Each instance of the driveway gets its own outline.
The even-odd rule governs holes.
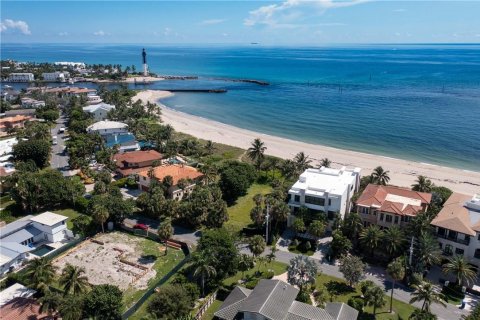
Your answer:
[[[57,120],[56,125],[51,131],[52,138],[53,140],[53,136],[57,136],[57,144],[52,146],[50,163],[52,168],[60,170],[69,170],[68,161],[68,155],[64,151],[65,143],[64,139],[66,134],[58,132],[61,127],[66,127],[66,120],[63,115]]]

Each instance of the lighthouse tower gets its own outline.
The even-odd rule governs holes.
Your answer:
[[[143,74],[144,76],[148,76],[148,67],[146,57],[146,52],[144,48],[143,49],[142,53],[143,63]]]

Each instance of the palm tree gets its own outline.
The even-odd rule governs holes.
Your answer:
[[[331,160],[328,159],[328,158],[324,158],[320,160],[319,166],[321,167],[330,168],[331,164]]]
[[[83,297],[74,295],[68,295],[63,297],[58,310],[63,320],[78,320],[82,319],[83,305]]]
[[[210,140],[208,140],[205,145],[205,149],[206,149],[208,155],[211,155],[215,149],[214,143]]]
[[[297,174],[303,173],[306,170],[311,167],[310,162],[311,164],[312,160],[310,160],[308,155],[304,155],[306,154],[304,152],[301,152],[297,153],[293,160],[296,166]]]
[[[441,259],[441,251],[439,247],[436,239],[430,234],[426,233],[421,235],[418,240],[418,243],[416,255],[419,262],[424,266],[429,266],[434,265],[440,263]]]
[[[218,170],[216,166],[214,165],[205,165],[200,168],[200,171],[204,174],[204,178],[207,184],[208,185],[213,182],[215,182],[216,179],[218,175]]]
[[[261,141],[261,139],[257,138],[252,142],[250,149],[249,147],[247,151],[247,155],[253,162],[254,160],[257,170],[259,170],[264,159],[264,153],[267,148],[265,146],[264,142]]]
[[[373,171],[371,175],[372,179],[372,183],[380,185],[387,185],[390,179],[389,174],[388,176],[389,171],[384,171],[384,170],[381,166],[377,166]]]
[[[216,276],[217,273],[215,268],[211,265],[211,259],[208,257],[202,254],[198,254],[193,256],[193,264],[195,268],[193,276],[201,279],[202,295],[203,297],[205,293],[204,290],[205,283],[205,279]]]
[[[477,277],[475,269],[468,262],[464,257],[465,256],[456,255],[448,260],[450,261],[443,265],[442,271],[446,274],[453,273],[456,277],[456,283],[461,287],[464,281],[468,284],[474,281]]]
[[[172,222],[170,217],[164,219],[164,220],[160,225],[158,229],[158,235],[160,239],[164,242],[165,248],[165,256],[167,253],[168,247],[167,242],[170,237],[172,237],[174,230],[172,226]]]
[[[430,311],[430,304],[437,303],[445,307],[446,307],[446,302],[442,299],[441,295],[436,288],[432,283],[424,280],[421,284],[417,285],[412,285],[414,291],[411,295],[410,304],[423,300],[423,302],[421,310],[425,310]]]
[[[44,293],[49,291],[49,285],[55,277],[56,267],[52,264],[51,260],[49,260],[45,257],[44,257],[31,260],[25,270],[26,279],[29,279],[30,284],[36,289]]]
[[[102,229],[102,233],[104,233],[104,224],[107,220],[109,217],[109,213],[105,206],[98,204],[96,205],[94,205],[93,209],[92,216],[95,221],[101,225]]]
[[[373,285],[366,290],[365,296],[365,300],[366,300],[368,305],[373,306],[373,313],[375,316],[376,312],[376,309],[384,306],[385,304],[385,296],[383,291],[379,286],[375,285]]]
[[[374,251],[378,246],[383,237],[383,231],[376,225],[370,225],[362,230],[359,237],[361,243],[366,249],[370,251],[373,257]]]
[[[436,320],[438,319],[437,316],[425,310],[415,309],[409,317],[408,319],[411,320]]]
[[[51,318],[56,313],[60,306],[62,299],[62,297],[57,293],[52,292],[48,291],[43,297],[39,299],[40,305],[40,310],[39,308],[40,313],[47,313]]]
[[[290,179],[294,177],[297,173],[297,170],[295,162],[292,160],[289,159],[285,160],[281,166],[281,170],[284,177],[288,179]]]
[[[343,221],[342,232],[350,238],[355,245],[356,243],[359,235],[363,229],[363,222],[359,214],[355,212],[350,212]]]
[[[253,261],[251,257],[246,254],[241,254],[239,257],[238,264],[239,270],[242,271],[242,279],[246,278],[244,276],[245,271],[249,270],[253,264]]]
[[[417,178],[416,183],[412,185],[412,189],[413,191],[426,192],[431,192],[431,190],[433,186],[433,184],[430,179],[429,179],[422,175],[419,175]]]
[[[396,281],[400,281],[401,280],[405,277],[405,272],[406,274],[404,259],[400,258],[397,258],[390,263],[387,268],[387,272],[393,280],[392,285],[391,297],[390,302],[390,313],[392,313],[393,303],[393,295]]]
[[[397,226],[392,226],[392,227],[384,231],[384,238],[386,249],[390,257],[395,257],[399,255],[403,250],[406,242],[405,241],[405,236],[402,230]]]
[[[78,295],[84,292],[88,289],[89,285],[87,276],[85,276],[85,268],[81,267],[74,266],[68,263],[63,270],[60,278],[59,283],[63,286],[65,295],[72,293],[75,295]]]

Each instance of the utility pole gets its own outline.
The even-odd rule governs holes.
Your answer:
[[[269,216],[270,218],[269,211],[269,204],[267,204],[266,211],[266,242],[268,245],[268,232],[269,224],[268,226],[269,220]]]
[[[413,251],[414,251],[413,247],[414,237],[412,236],[409,252],[410,253],[409,256],[409,263],[410,267],[412,267]]]

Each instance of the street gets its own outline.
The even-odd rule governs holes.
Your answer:
[[[59,133],[59,130],[61,127],[66,128],[66,118],[62,115],[58,120],[57,118],[56,126],[51,130],[52,140],[54,136],[57,136],[57,144],[52,146],[52,150],[51,159],[50,163],[52,168],[60,170],[68,170],[68,156],[64,151],[65,143],[64,139],[65,137],[65,133]]]

